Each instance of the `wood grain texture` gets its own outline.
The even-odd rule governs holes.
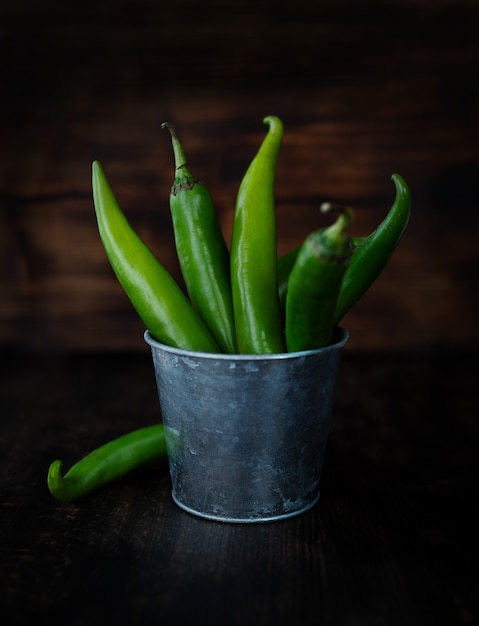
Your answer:
[[[358,351],[459,350],[477,349],[477,182],[479,174],[478,2],[307,1],[281,6],[270,1],[221,3],[121,1],[71,7],[55,0],[46,4],[2,3],[0,127],[0,348],[11,351],[145,350],[140,323],[112,274],[98,239],[92,204],[90,167],[93,160],[100,159],[124,210],[167,267],[180,279],[172,239],[168,202],[173,166],[169,137],[159,127],[164,119],[175,123],[193,171],[208,183],[229,242],[236,193],[242,176],[264,135],[263,115],[276,114],[283,119],[286,131],[280,158],[276,190],[278,211],[278,249],[281,254],[299,243],[319,222],[317,208],[323,200],[345,202],[356,208],[356,234],[367,234],[378,224],[393,200],[392,172],[400,172],[411,186],[414,213],[406,235],[384,274],[344,321],[351,334],[349,349]]]
[[[0,452],[3,467],[0,478],[0,609],[5,626],[47,621],[51,626],[166,623],[181,626],[200,624],[237,626],[250,622],[259,625],[344,626],[452,624],[462,626],[476,623],[478,612],[478,580],[473,565],[477,555],[477,418],[475,407],[477,360],[464,358],[455,362],[441,358],[349,355],[343,358],[318,505],[306,514],[279,523],[244,525],[211,522],[186,514],[172,503],[167,467],[159,463],[132,474],[76,503],[60,503],[53,499],[46,488],[47,466],[57,458],[63,459],[66,468],[95,447],[123,433],[159,420],[151,359],[140,355],[87,355],[79,356],[15,356],[0,363]]]

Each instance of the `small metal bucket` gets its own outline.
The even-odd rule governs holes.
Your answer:
[[[348,333],[338,327],[334,344],[324,348],[303,352],[268,355],[230,355],[203,353],[177,349],[158,343],[146,331],[145,340],[151,347],[162,417],[165,426],[173,499],[184,510],[202,517],[225,522],[264,522],[290,517],[309,510],[319,499],[319,484],[330,425],[334,393],[341,351],[348,339]]]

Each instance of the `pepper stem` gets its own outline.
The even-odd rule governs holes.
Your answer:
[[[184,151],[180,143],[175,130],[174,126],[169,122],[164,122],[160,125],[162,129],[168,129],[171,136],[174,154],[175,164],[175,169],[178,170],[185,167],[187,163]]]
[[[338,204],[327,202],[323,202],[320,207],[320,211],[325,213],[330,212],[339,213],[337,220],[332,225],[328,227],[328,234],[331,239],[336,241],[344,239],[347,235],[347,232],[354,218],[354,213],[352,208]]]

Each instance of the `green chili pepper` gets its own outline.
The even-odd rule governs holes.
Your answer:
[[[111,441],[98,448],[73,465],[63,477],[61,472],[63,464],[61,460],[54,461],[49,468],[47,480],[48,487],[52,495],[60,501],[71,501],[79,499],[99,488],[123,476],[133,470],[152,461],[166,457],[166,442],[164,424],[157,424],[136,430]]]
[[[399,242],[405,230],[409,220],[411,202],[409,189],[403,178],[399,174],[395,174],[391,177],[396,186],[396,198],[387,215],[375,231],[367,237],[352,237],[353,255],[343,280],[338,298],[335,315],[335,323],[338,324],[347,311],[360,299],[373,283],[384,268]],[[298,246],[278,259],[278,286],[281,310],[284,314],[289,277],[301,246]]]
[[[170,196],[170,207],[172,216],[177,254],[187,291],[194,308],[202,318],[222,351],[226,353],[236,353],[236,344],[231,287],[229,254],[215,210],[212,198],[206,186],[190,172],[186,165],[185,154],[172,125],[166,122],[161,125],[170,131],[173,145],[175,161],[175,177]]]
[[[236,202],[231,248],[231,277],[237,344],[240,353],[251,353],[262,354],[283,352],[285,349],[278,293],[277,272],[276,228],[274,194],[274,186],[278,154],[283,134],[283,123],[275,116],[267,116],[263,121],[270,126],[268,133],[246,172],[239,189]]]
[[[280,302],[280,307],[283,317],[285,313],[286,299],[289,277],[300,250],[301,244],[278,258],[278,290]],[[367,238],[363,236],[351,237],[351,243],[353,251],[361,245]]]
[[[403,178],[398,174],[392,174],[392,179],[396,188],[396,198],[389,212],[379,226],[364,241],[354,252],[343,280],[336,307],[334,318],[335,325],[339,323],[346,313],[363,295],[367,291],[377,278],[386,265],[402,237],[410,218],[411,201],[409,188]]]
[[[352,210],[345,209],[332,226],[318,230],[309,235],[301,247],[290,275],[286,299],[286,314],[285,333],[287,350],[291,352],[314,349],[326,346],[332,342],[334,327],[334,314],[340,287],[352,253],[352,245],[347,230],[352,219]]]
[[[93,195],[100,236],[113,270],[140,317],[153,337],[159,342],[184,349],[209,352],[219,352],[219,348],[201,319],[194,310],[188,299],[171,275],[160,263],[138,235],[134,232],[120,208],[106,178],[99,162],[95,161],[92,168]]]

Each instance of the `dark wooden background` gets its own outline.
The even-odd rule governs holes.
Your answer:
[[[100,159],[125,213],[169,269],[178,277],[167,202],[174,167],[169,137],[159,128],[163,120],[174,122],[189,157],[190,168],[209,184],[229,242],[236,191],[242,176],[266,131],[261,119],[268,114],[280,115],[286,127],[277,180],[278,246],[280,254],[298,243],[321,222],[316,209],[324,199],[347,203],[356,208],[355,235],[368,234],[384,216],[395,196],[390,174],[398,171],[410,184],[414,210],[406,236],[380,279],[343,322],[351,334],[349,351],[429,351],[478,349],[477,300],[479,201],[479,50],[477,33],[479,9],[478,1],[372,0],[361,2],[327,0],[280,3],[268,0],[220,2],[123,0],[80,3],[4,0],[0,10],[0,350],[34,352],[145,350],[141,325],[109,267],[97,233],[91,194],[91,161]]]

